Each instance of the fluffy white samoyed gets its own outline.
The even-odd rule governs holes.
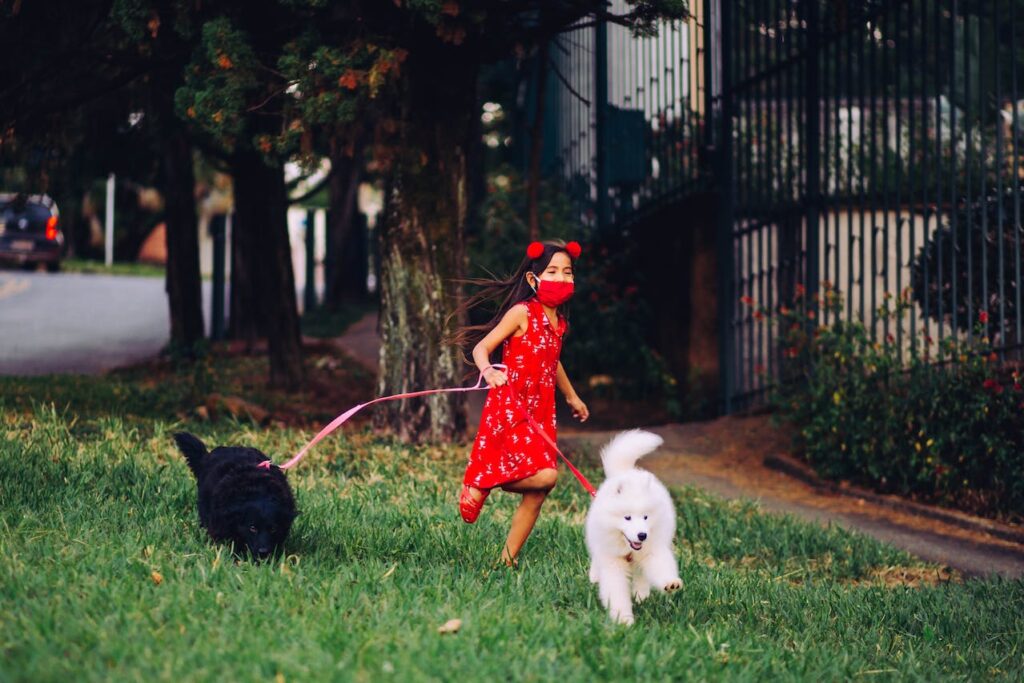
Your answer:
[[[607,478],[599,488],[588,512],[585,527],[586,542],[591,559],[590,580],[598,585],[600,599],[614,621],[630,625],[634,622],[631,594],[640,602],[649,595],[652,586],[669,593],[682,587],[672,543],[676,527],[675,510],[668,491],[652,473],[635,467],[636,461],[659,447],[663,441],[659,435],[639,430],[630,430],[616,435],[600,453]]]

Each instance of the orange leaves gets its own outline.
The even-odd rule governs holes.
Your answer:
[[[218,54],[217,63],[219,67],[226,70],[235,67],[233,62],[228,55],[222,52]]]
[[[370,44],[359,46],[364,55],[352,54],[351,58],[364,64],[369,56],[372,61],[367,69],[347,68],[338,80],[338,86],[353,91],[364,85],[369,87],[371,97],[376,97],[381,87],[385,84],[389,77],[394,77],[399,74],[401,65],[408,58],[408,51],[400,48],[389,50]]]
[[[364,76],[364,72],[352,69],[349,69],[339,78],[338,83],[339,86],[352,90],[357,89],[361,81]]]

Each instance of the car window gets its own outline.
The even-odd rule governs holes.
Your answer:
[[[28,203],[20,213],[8,202],[2,209],[2,220],[6,225],[7,230],[23,229],[29,231],[41,231],[45,229],[46,223],[50,216],[50,211],[44,206],[34,203]],[[27,223],[22,229],[21,221],[27,219]]]

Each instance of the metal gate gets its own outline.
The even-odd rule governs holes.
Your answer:
[[[909,351],[951,337],[970,338],[978,325],[1005,359],[1019,359],[1022,338],[1021,283],[1021,185],[1024,180],[1024,157],[1016,148],[1024,139],[1024,105],[1018,86],[1024,51],[1017,46],[1024,27],[1024,0],[705,0],[691,4],[692,20],[664,27],[657,39],[635,39],[614,26],[568,32],[556,60],[560,77],[548,83],[557,106],[549,140],[551,171],[564,179],[584,225],[624,224],[650,208],[710,185],[719,194],[718,259],[719,272],[720,362],[724,410],[733,411],[760,401],[778,373],[781,348],[771,314],[803,295],[812,301],[823,283],[842,292],[844,308],[820,321],[861,320],[878,340],[889,339]],[[902,295],[913,301],[902,320],[878,314],[886,298]]]

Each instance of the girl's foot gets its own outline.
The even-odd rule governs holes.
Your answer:
[[[459,500],[459,509],[464,522],[472,524],[477,520],[490,490],[477,489],[467,485],[463,485]]]

